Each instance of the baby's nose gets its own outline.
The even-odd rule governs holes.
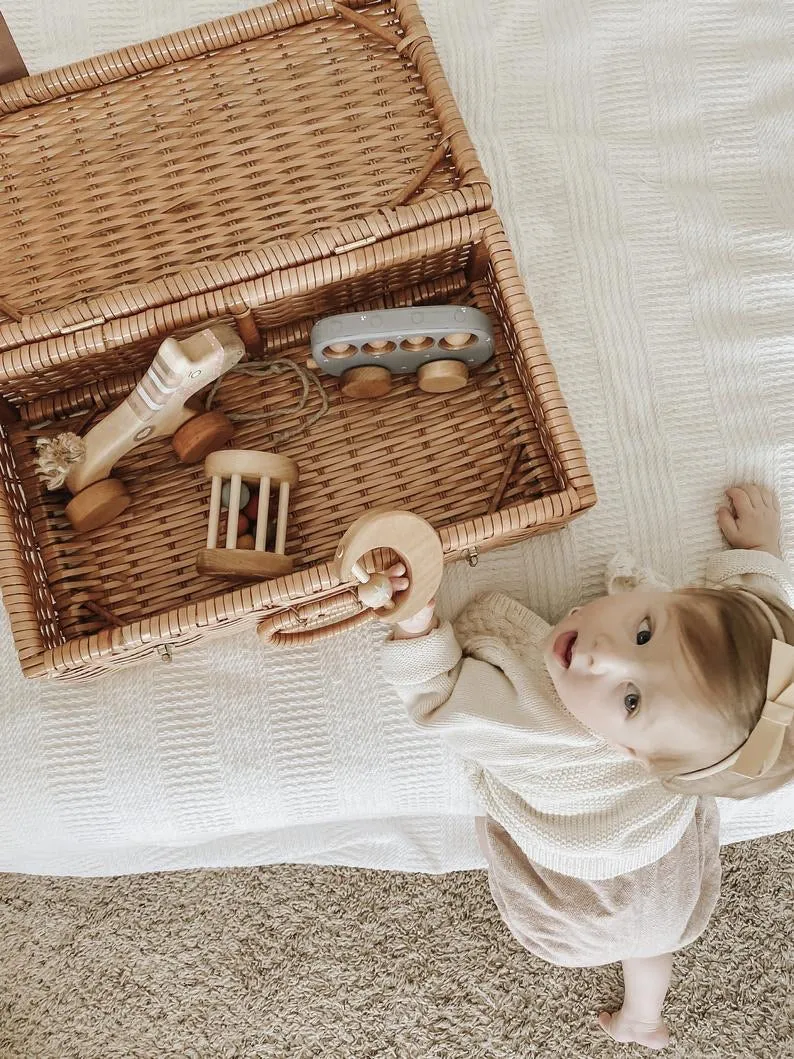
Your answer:
[[[623,654],[612,640],[605,636],[599,636],[593,641],[588,656],[589,667],[595,674],[614,673],[622,672],[626,667],[626,659]]]

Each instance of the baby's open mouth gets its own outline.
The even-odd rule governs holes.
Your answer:
[[[562,666],[567,669],[571,663],[575,643],[577,639],[577,633],[569,631],[560,635],[555,641],[553,648],[553,653]]]

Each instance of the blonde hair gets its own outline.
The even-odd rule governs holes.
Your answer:
[[[758,721],[766,699],[766,687],[773,635],[762,609],[744,591],[728,588],[687,587],[676,592],[671,602],[676,617],[685,658],[701,690],[705,707],[715,711],[725,724],[728,749],[715,754],[715,760],[737,748],[746,740]],[[680,793],[708,794],[739,799],[775,790],[794,777],[794,726],[789,726],[777,761],[766,774],[755,779],[747,779],[725,771],[695,780],[681,779],[681,773],[710,764],[707,760],[694,763],[684,755],[650,757],[650,770],[661,778],[665,787]],[[777,617],[788,643],[794,643],[794,611],[778,598],[757,592]]]

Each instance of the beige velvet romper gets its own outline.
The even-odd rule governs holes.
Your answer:
[[[488,863],[488,882],[494,900],[509,930],[530,953],[550,963],[563,966],[595,966],[630,958],[655,956],[680,949],[694,941],[705,929],[720,894],[719,814],[713,797],[700,797],[693,820],[676,846],[658,861],[632,872],[601,881],[583,880],[555,872],[530,861],[502,827],[489,817],[477,817],[477,835]]]

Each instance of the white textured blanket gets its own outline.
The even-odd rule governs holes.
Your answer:
[[[786,514],[784,546],[794,547],[794,264],[794,4],[788,0],[451,0],[424,0],[423,7],[463,114],[481,153],[596,479],[601,503],[568,530],[487,556],[474,571],[463,565],[449,571],[442,595],[447,613],[484,587],[510,592],[551,620],[575,601],[601,591],[603,564],[617,548],[629,550],[675,583],[700,576],[708,553],[720,545],[713,515],[723,485],[750,478],[775,486]],[[462,774],[431,735],[414,730],[378,677],[376,626],[297,654],[262,649],[251,639],[186,650],[170,665],[152,664],[79,688],[21,681],[4,616],[0,620],[0,870],[99,875],[190,866],[307,861],[435,871],[481,866]],[[125,0],[5,0],[3,11],[32,72],[246,7],[235,0],[174,0],[165,6]],[[728,841],[794,827],[794,789],[751,803],[723,805],[724,838]]]

